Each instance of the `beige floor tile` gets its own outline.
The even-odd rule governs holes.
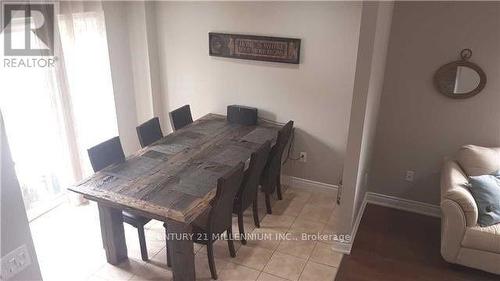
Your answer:
[[[145,266],[142,262],[129,258],[127,261],[123,262],[117,266],[112,265],[107,263],[97,271],[95,275],[102,278],[112,281],[120,281],[129,280],[133,275],[138,273],[143,272]]]
[[[245,233],[251,233],[255,227],[252,215],[251,216],[251,212],[250,215],[245,215],[244,213],[243,219],[244,229]],[[239,232],[238,219],[237,217],[233,217],[232,227],[233,235],[235,235],[235,239],[239,239]]]
[[[257,280],[258,281],[285,281],[287,280],[282,278],[263,272],[262,271]]]
[[[245,223],[249,222],[248,223],[253,225],[254,224],[253,217],[253,212],[252,207],[249,207],[244,213],[244,221]],[[259,206],[258,210],[258,214],[259,220],[260,222],[266,214],[266,212],[265,205],[261,206]],[[236,217],[238,216],[234,215],[232,216]]]
[[[208,258],[204,255],[196,255],[195,258],[195,262],[196,280],[201,280],[205,281],[212,280],[208,262]],[[216,269],[218,273],[225,268],[229,266],[230,263],[223,260],[222,260],[215,258],[215,263]]]
[[[312,233],[314,234],[321,233],[325,225],[324,223],[312,221],[307,219],[302,218],[302,219],[298,218],[297,219],[290,228],[289,232],[296,233]]]
[[[309,261],[306,265],[301,275],[299,280],[302,281],[319,281],[317,280],[326,281],[332,281],[336,278],[335,277],[337,270],[337,268],[329,266],[316,263]]]
[[[145,264],[139,271],[140,272],[135,273],[130,280],[132,281],[147,280],[153,280],[164,281],[171,280],[173,276],[172,277],[172,272],[168,269],[167,269],[149,264]]]
[[[265,266],[271,257],[273,253],[273,251],[267,249],[256,247],[251,247],[242,245],[239,249],[235,258],[230,261],[254,269],[261,271]]]
[[[247,246],[254,247],[259,247],[264,248],[270,250],[275,250],[279,246],[281,235],[285,235],[285,232],[281,232],[266,228],[255,228],[252,232],[247,238]]]
[[[307,191],[303,189],[291,187],[283,194],[283,199],[293,200],[305,202],[309,201],[309,200],[311,196],[311,192]]]
[[[321,234],[322,234],[320,242],[331,244],[332,244],[337,241],[341,238],[341,236],[338,230],[338,225],[334,224],[332,225],[326,225],[322,231]]]
[[[218,280],[226,281],[252,281],[256,280],[260,273],[261,272],[247,267],[231,263],[228,263],[225,267],[218,271]]]
[[[219,259],[215,258],[215,264],[218,277],[218,280],[256,280],[259,274],[259,271],[240,265],[234,263]],[[204,281],[212,280],[207,258],[206,255],[198,255],[195,257],[196,279]]]
[[[295,217],[299,215],[302,210],[304,206],[304,202],[299,200],[282,199],[284,200],[277,201],[272,207],[273,210],[273,214],[278,215],[282,215],[293,216]]]
[[[327,223],[332,213],[333,209],[333,205],[327,206],[329,205],[318,205],[313,203],[309,203],[304,206],[304,207],[298,217],[299,221],[300,219],[314,221],[323,223]]]
[[[339,208],[335,208],[331,214],[327,223],[327,225],[331,225],[338,224],[339,218],[339,212],[340,214]]]
[[[335,207],[336,205],[336,192],[324,192],[321,191],[317,192],[312,192],[308,202],[313,203],[319,205],[323,205]]]
[[[111,280],[170,280],[172,271],[166,267],[165,233],[162,222],[153,220],[145,226],[148,251],[150,260],[145,263],[140,260],[140,251],[136,229],[125,224],[127,245],[130,261],[119,266],[113,266],[106,263],[105,254],[102,245],[97,208],[95,202],[84,206],[75,207],[70,205],[64,205],[44,215],[30,224],[44,280],[71,280],[77,281],[92,280],[96,281]],[[216,264],[220,280],[282,280],[286,278],[297,280],[297,274],[292,271],[300,268],[299,275],[307,261],[296,257],[307,257],[309,251],[315,263],[338,266],[341,256],[333,254],[326,243],[320,243],[327,247],[311,246],[311,244],[320,244],[315,242],[308,243],[285,241],[283,239],[286,232],[297,232],[315,233],[321,230],[323,234],[330,233],[335,230],[338,218],[338,211],[335,207],[325,221],[322,214],[316,216],[320,219],[316,222],[295,217],[302,213],[306,216],[313,216],[319,207],[328,207],[335,195],[319,193],[291,187],[284,194],[284,200],[276,200],[275,194],[272,199],[273,215],[266,215],[263,193],[259,193],[259,216],[262,223],[262,228],[254,228],[251,207],[244,214],[245,232],[261,240],[249,240],[247,245],[242,247],[236,240],[237,258],[230,258],[226,241],[216,241],[215,246]],[[206,246],[194,244],[197,280],[211,280],[206,253]],[[49,229],[60,228],[60,221],[66,222],[65,227],[56,233]],[[258,274],[261,269],[280,272],[282,277],[270,272]],[[232,232],[237,233],[237,220],[235,216]],[[60,256],[71,257],[61,260]],[[313,205],[304,211],[306,205]],[[274,249],[278,251],[272,256]]]
[[[281,215],[266,215],[263,219],[261,223],[261,227],[264,228],[272,229],[273,230],[282,232],[286,232],[293,223],[295,221],[295,217],[291,216]]]
[[[144,263],[148,264],[153,265],[158,267],[167,268],[167,259],[166,254],[167,256],[166,249],[167,248],[163,248],[162,250],[153,256],[148,258],[150,259]]]
[[[155,230],[150,229],[145,231],[146,241],[146,246],[149,258],[155,255],[164,248],[166,244],[164,232],[159,232]],[[138,233],[136,228],[127,224],[124,224],[127,248],[128,252],[128,256],[137,259],[141,259],[141,254],[140,249],[139,238]]]
[[[291,240],[285,240],[281,241],[277,251],[290,255],[304,259],[308,259],[312,252],[315,246],[316,241],[310,240],[303,240],[302,235],[298,234],[293,234],[290,236]]]
[[[296,257],[280,253],[281,252],[275,252],[269,262],[264,269],[264,272],[268,273],[290,280],[298,280],[299,277],[306,263],[306,259],[301,259]]]
[[[319,242],[316,245],[310,258],[310,260],[319,263],[335,267],[339,266],[343,255],[340,253],[333,251],[330,244]]]
[[[227,240],[219,240],[214,243],[214,257],[220,259],[228,261],[231,259],[233,259],[230,255],[229,248],[227,242]],[[207,247],[204,245],[202,245],[202,248],[198,251],[197,255],[202,255],[206,256],[207,252]],[[238,250],[241,246],[240,242],[238,241],[234,241],[235,250],[238,251]]]

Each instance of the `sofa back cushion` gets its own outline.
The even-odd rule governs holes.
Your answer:
[[[456,156],[456,160],[461,167],[468,176],[473,176],[488,175],[500,170],[500,148],[491,148],[472,145],[466,145],[461,148],[458,152]]]

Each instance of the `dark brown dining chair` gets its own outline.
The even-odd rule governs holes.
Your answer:
[[[189,105],[185,105],[177,109],[169,113],[171,122],[173,130],[175,131],[180,129],[192,123],[193,123],[190,107]]]
[[[246,244],[243,220],[243,212],[251,206],[252,206],[254,223],[256,227],[260,227],[260,224],[258,214],[258,202],[257,197],[259,184],[261,176],[267,161],[270,150],[270,141],[266,141],[256,152],[252,153],[248,169],[245,171],[242,183],[235,198],[233,206],[233,213],[238,215],[238,225],[241,243],[245,245]]]
[[[292,133],[293,125],[293,121],[288,121],[278,132],[277,141],[271,149],[266,165],[262,174],[261,181],[262,190],[265,194],[265,200],[267,212],[268,214],[272,214],[270,199],[270,197],[276,190],[278,199],[281,200],[282,198],[281,185],[280,175],[281,177],[282,155],[287,145],[289,140]]]
[[[233,203],[235,196],[238,191],[243,179],[243,174],[244,164],[240,163],[228,173],[218,179],[216,194],[214,198],[211,202],[211,208],[205,213],[201,215],[192,223],[193,233],[193,241],[207,246],[207,255],[212,278],[216,280],[217,275],[214,258],[213,248],[213,244],[217,239],[218,236],[225,232],[227,233],[227,240],[230,256],[235,258],[236,254],[233,241],[232,228],[232,215]]]
[[[149,145],[162,138],[163,138],[163,134],[160,126],[159,117],[155,117],[151,119],[136,127],[136,129],[140,144],[142,148],[143,148]]]
[[[88,149],[89,160],[95,173],[110,165],[120,163],[125,161],[125,157],[119,137],[114,137],[95,146]],[[127,211],[122,211],[123,221],[134,227],[138,230],[140,248],[142,260],[147,261],[148,257],[144,228],[144,225],[148,223],[151,219],[143,217]]]

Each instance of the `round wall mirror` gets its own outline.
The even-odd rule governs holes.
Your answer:
[[[449,63],[439,68],[435,74],[434,79],[434,84],[439,92],[449,97],[461,99],[473,96],[479,93],[486,85],[486,75],[482,69],[477,65],[468,61],[472,55],[472,51],[469,49],[464,49],[461,53],[461,60]]]

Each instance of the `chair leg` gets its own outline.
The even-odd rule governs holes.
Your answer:
[[[277,181],[276,179],[277,185],[277,196],[279,200],[282,200],[282,195],[280,175],[282,173],[279,173],[277,177]]]
[[[212,278],[212,279],[217,280],[217,278],[218,278],[216,269],[215,264],[213,250],[213,241],[209,238],[207,245],[207,254],[209,265],[210,270]]]
[[[141,226],[137,226],[138,233],[139,237],[139,241],[141,254],[141,257],[143,261],[147,261],[148,259],[148,254],[146,244],[146,242],[144,228],[141,224]]]
[[[256,197],[253,202],[252,208],[253,210],[253,215],[254,223],[257,228],[260,228],[260,223],[258,211],[258,200]]]
[[[228,241],[227,239],[229,251],[230,252],[230,256],[234,258],[236,255],[236,253],[233,240],[232,230],[232,226],[231,226],[227,229]],[[246,244],[246,240],[245,243],[243,244]]]
[[[272,212],[270,200],[270,194],[266,193],[265,194],[265,200],[267,212],[268,214],[272,214]]]
[[[171,267],[171,246],[169,242],[170,242],[168,238],[167,238],[168,236],[166,224],[164,224],[165,232],[166,236],[166,251],[167,267]]]
[[[240,240],[243,245],[246,245],[247,243],[245,239],[244,225],[243,222],[243,211],[240,207],[240,209],[238,212],[238,225],[240,237]],[[228,241],[229,243],[229,238]],[[229,232],[228,233],[229,235]]]

